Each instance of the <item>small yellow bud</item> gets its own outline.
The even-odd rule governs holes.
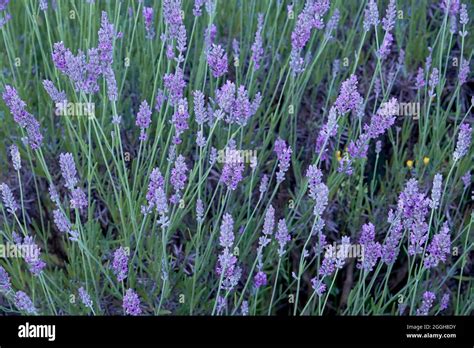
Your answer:
[[[407,160],[406,163],[407,167],[411,169],[413,167],[414,161],[412,160]]]
[[[430,158],[425,156],[423,160],[423,163],[426,165],[428,165],[430,161]]]

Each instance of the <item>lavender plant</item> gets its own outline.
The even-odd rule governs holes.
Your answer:
[[[472,67],[473,45],[472,4],[456,0],[386,1],[303,0],[299,1],[176,0],[68,1],[0,0],[0,199],[0,251],[9,245],[22,252],[0,257],[0,313],[42,315],[468,315],[473,313],[474,225],[472,180],[474,107]]]

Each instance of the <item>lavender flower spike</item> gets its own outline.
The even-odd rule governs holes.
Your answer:
[[[92,309],[93,304],[91,299],[89,295],[86,290],[82,287],[81,286],[78,290],[81,301],[84,306],[89,308]]]
[[[7,184],[3,183],[1,184],[0,185],[0,191],[2,195],[2,198],[3,204],[8,212],[12,214],[16,214],[15,213],[18,208],[18,205],[14,197],[12,192]]]
[[[14,144],[13,143],[10,147],[10,153],[12,161],[13,166],[16,171],[19,171],[21,168],[21,160],[20,153],[18,147]]]
[[[359,239],[359,243],[363,246],[363,258],[362,262],[357,264],[357,267],[363,269],[368,272],[372,271],[373,268],[376,264],[378,259],[382,254],[382,249],[381,244],[375,241],[375,229],[373,223],[369,223],[362,226],[362,231],[361,235]]]
[[[286,145],[285,141],[280,138],[279,137],[275,143],[274,150],[277,155],[278,160],[278,164],[279,170],[276,175],[277,177],[277,182],[279,183],[283,182],[285,178],[284,179],[285,174],[289,169],[292,151],[291,147]]]
[[[54,85],[52,81],[48,80],[43,80],[43,86],[46,91],[51,98],[55,103],[59,103],[63,102],[67,100],[66,93],[63,91],[59,91]]]
[[[379,18],[379,14],[377,6],[377,4],[374,0],[370,0],[365,10],[365,14],[363,26],[365,31],[369,31],[371,27],[372,26],[376,27],[380,23]]]
[[[470,147],[472,130],[468,123],[463,123],[460,127],[457,144],[456,143],[456,148],[453,154],[454,161],[458,161],[459,160],[466,155],[469,148]]]
[[[70,190],[74,189],[78,181],[76,176],[77,172],[73,157],[71,153],[61,153],[59,161],[62,176],[65,181],[65,186]]]
[[[285,247],[287,243],[292,239],[289,235],[285,219],[280,219],[278,223],[277,230],[275,237],[279,245],[278,253],[279,257],[283,256],[285,252]]]
[[[37,314],[37,311],[33,303],[27,294],[22,291],[17,291],[14,298],[15,306],[19,309],[17,310],[23,311],[28,314]]]
[[[263,22],[263,14],[259,14],[258,16],[258,20],[257,31],[255,35],[255,40],[251,47],[252,53],[252,60],[254,65],[254,69],[257,70],[260,68],[260,62],[263,56],[264,51],[263,50],[262,36]]]
[[[424,265],[427,269],[435,267],[441,262],[445,262],[448,254],[449,255],[451,247],[450,231],[447,222],[445,222],[442,227],[440,232],[434,235],[430,243],[427,248],[428,257],[427,255],[424,260]]]
[[[442,175],[438,173],[437,173],[434,178],[431,198],[430,207],[433,209],[437,209],[439,206],[441,194],[442,179]]]
[[[112,269],[117,278],[118,281],[121,282],[127,277],[128,273],[128,254],[124,247],[120,247],[114,252],[114,256],[112,264]]]
[[[431,308],[436,297],[434,293],[429,291],[427,291],[423,294],[423,298],[421,306],[416,312],[416,315],[421,316],[427,316]]]
[[[145,141],[147,138],[146,130],[148,129],[151,123],[151,116],[152,112],[151,109],[146,100],[145,101],[144,99],[140,105],[139,111],[137,115],[136,122],[136,127],[137,125],[140,129],[140,138],[139,136],[140,141]]]
[[[14,121],[21,127],[25,129],[27,133],[27,141],[30,147],[34,150],[39,149],[43,141],[43,137],[40,131],[40,126],[39,122],[35,119],[33,115],[29,113],[25,110],[26,104],[18,95],[17,91],[9,85],[5,85],[5,89],[2,96],[13,117]]]
[[[218,45],[213,44],[208,54],[207,59],[209,66],[214,77],[216,78],[220,77],[226,73],[227,73],[228,65],[227,55],[222,47]]]
[[[10,278],[6,270],[1,266],[0,267],[0,292],[5,294],[11,291],[12,289],[11,285]]]
[[[138,296],[132,289],[128,289],[125,294],[123,298],[123,308],[125,312],[127,315],[136,316],[141,315],[142,311],[140,307],[140,300]]]

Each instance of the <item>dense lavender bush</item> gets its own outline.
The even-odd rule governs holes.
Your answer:
[[[382,1],[303,0],[299,1],[195,0],[52,1],[0,0],[0,96],[0,313],[52,315],[380,315],[464,315],[473,313],[473,227],[472,198],[474,82],[471,75],[473,48],[472,5],[458,0]]]

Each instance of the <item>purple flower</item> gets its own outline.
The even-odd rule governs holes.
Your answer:
[[[173,139],[174,144],[181,144],[181,139],[180,137],[183,132],[189,128],[188,123],[189,114],[188,109],[187,99],[183,98],[179,100],[174,113],[172,117],[172,122],[175,127],[175,135]]]
[[[198,223],[202,223],[204,220],[204,208],[203,201],[199,198],[198,197],[196,204],[196,219]]]
[[[376,143],[375,152],[378,156],[379,155],[382,149],[382,144],[380,140],[379,139]]]
[[[465,25],[467,24],[469,20],[467,8],[466,4],[461,4],[460,15],[460,23],[461,25]]]
[[[327,145],[331,137],[334,137],[337,133],[338,128],[337,119],[337,112],[335,107],[331,107],[329,112],[328,119],[327,123],[323,125],[318,135],[316,143],[316,147],[315,149],[317,153],[322,153],[321,158],[323,161],[328,159],[327,152]]]
[[[7,7],[10,0],[0,0],[0,11],[4,11],[8,8]]]
[[[388,265],[390,265],[394,263],[399,253],[399,243],[403,236],[403,226],[399,217],[394,214],[392,210],[389,211],[388,220],[390,227],[389,232],[382,246],[381,255],[381,260]]]
[[[65,181],[65,185],[69,190],[73,190],[78,182],[76,175],[77,175],[77,172],[73,157],[71,153],[61,153],[60,156],[59,162],[62,176]]]
[[[316,277],[312,279],[311,280],[312,288],[318,296],[322,296],[326,291],[326,286],[321,280]]]
[[[273,233],[273,231],[275,223],[275,210],[272,205],[270,205],[267,210],[264,219],[263,232],[262,230],[263,235],[259,238],[259,247],[261,251],[262,249],[270,243],[270,238],[269,238]]]
[[[328,196],[329,192],[328,188],[322,181],[322,174],[316,165],[310,165],[307,170],[306,175],[308,179],[309,196],[315,201],[315,205],[313,211],[313,215],[319,217],[319,220],[322,221],[321,216],[328,202]],[[324,226],[317,226],[321,228]]]
[[[29,113],[25,110],[26,104],[18,95],[17,91],[9,85],[5,85],[5,89],[2,96],[13,117],[14,121],[21,127],[26,129],[27,135],[27,140],[30,147],[34,150],[38,149],[42,145],[43,137],[40,131],[40,126],[37,120]]]
[[[43,80],[43,86],[46,91],[51,98],[55,103],[59,103],[68,100],[64,91],[58,91],[58,90],[54,85],[52,81],[48,80]]]
[[[222,296],[218,296],[216,300],[216,311],[217,315],[220,315],[226,310],[227,306],[227,302],[226,298]]]
[[[227,67],[228,65],[227,55],[221,46],[213,44],[207,56],[207,61],[212,73],[215,78],[217,78],[227,73],[228,69]]]
[[[429,95],[430,97],[434,97],[435,95],[434,90],[437,85],[438,85],[439,81],[439,72],[437,68],[433,68],[432,72],[429,79],[429,87],[430,87],[429,91]]]
[[[375,229],[373,223],[363,224],[361,235],[359,239],[359,243],[363,246],[363,257],[362,262],[358,263],[356,267],[363,269],[367,272],[371,272],[376,264],[379,257],[381,257],[382,251],[381,244],[375,241]]]
[[[236,256],[232,254],[230,250],[234,242],[234,238],[233,226],[234,222],[230,214],[226,213],[223,217],[223,220],[220,229],[219,245],[224,249],[219,256],[216,270],[217,275],[222,276],[223,280],[222,284],[224,289],[229,290],[233,289],[237,284],[241,275],[241,269],[236,265],[237,261]]]
[[[71,224],[66,217],[63,212],[59,209],[55,209],[53,212],[53,216],[54,222],[56,226],[60,232],[71,236],[70,237],[69,239],[73,241],[77,241],[78,239],[78,234],[77,232],[72,230],[71,228]]]
[[[386,11],[386,15],[382,20],[382,26],[384,30],[388,33],[389,32],[393,29],[395,23],[396,13],[396,1],[394,0],[390,0]]]
[[[447,309],[449,305],[450,297],[449,293],[445,293],[442,297],[441,301],[440,302],[440,311],[443,311]]]
[[[204,32],[204,50],[206,54],[207,55],[215,39],[217,33],[217,29],[216,24],[212,23],[208,26],[207,26]]]
[[[460,85],[461,85],[465,84],[469,75],[470,70],[469,67],[469,61],[465,60],[467,59],[462,58],[461,61],[459,73],[459,81]]]
[[[442,176],[441,174],[437,173],[434,178],[431,198],[430,207],[433,209],[437,209],[439,206],[441,196]]]
[[[430,243],[427,248],[427,255],[424,260],[424,265],[427,269],[435,267],[441,262],[445,263],[447,255],[450,253],[451,243],[449,227],[446,221],[442,227],[440,232],[434,235]]]
[[[290,64],[293,74],[299,73],[304,70],[303,65],[304,61],[301,57],[301,53],[306,44],[309,40],[311,35],[311,30],[314,28],[319,29],[323,29],[324,25],[322,18],[329,9],[329,0],[319,0],[313,1],[306,1],[306,2],[302,12],[298,16],[294,29],[291,35],[291,39],[292,47],[290,57]]]
[[[128,253],[125,248],[121,247],[119,247],[119,248],[115,250],[112,265],[112,269],[117,278],[118,281],[121,282],[127,278],[128,272]]]
[[[278,223],[277,230],[276,235],[275,233],[275,238],[279,245],[278,254],[280,258],[284,255],[285,251],[285,247],[287,243],[292,239],[289,235],[285,219],[280,219]]]
[[[102,11],[101,18],[101,26],[98,32],[98,48],[100,52],[100,60],[104,66],[111,66],[113,62],[113,42],[116,36],[113,24],[109,23],[107,12]]]
[[[10,278],[6,270],[1,266],[0,267],[0,292],[5,293],[7,293],[11,291],[12,289],[11,285]]]
[[[71,191],[71,195],[70,204],[72,209],[81,209],[87,207],[88,203],[86,195],[82,189],[80,188],[76,188]]]
[[[2,198],[3,204],[6,208],[7,211],[12,214],[16,214],[15,213],[18,208],[18,205],[8,185],[4,183],[3,183],[1,184],[0,185],[0,191],[2,195]]]
[[[232,216],[227,213],[223,216],[223,220],[220,229],[220,234],[219,243],[221,247],[226,248],[231,248],[234,242],[234,238],[233,227],[234,222]]]
[[[243,126],[247,124],[249,118],[255,114],[261,102],[261,97],[260,92],[256,94],[254,99],[251,103],[247,92],[244,86],[240,86],[237,90],[235,84],[228,80],[221,88],[216,91],[216,100],[219,107],[226,115],[225,120],[228,124],[236,123]]]
[[[257,29],[255,36],[255,40],[251,47],[252,53],[252,59],[254,66],[254,70],[258,70],[260,66],[260,62],[262,58],[264,53],[263,46],[262,38],[263,20],[263,14],[259,14],[258,16],[258,20]]]
[[[416,78],[415,88],[419,90],[425,86],[424,76],[424,72],[423,68],[419,67],[418,70]]]
[[[168,208],[166,194],[164,190],[164,180],[160,171],[159,168],[154,168],[150,175],[150,181],[148,186],[148,190],[146,196],[148,203],[148,207],[143,207],[143,212],[147,213],[151,211],[154,206],[157,210],[162,216],[168,212]]]
[[[254,285],[257,289],[267,284],[267,276],[263,271],[259,271],[255,274],[254,279]]]
[[[221,172],[220,181],[226,185],[229,190],[235,191],[237,188],[239,182],[243,180],[243,173],[245,168],[241,157],[236,149],[235,141],[232,138],[225,149],[225,153],[224,158],[220,160],[225,162]],[[218,157],[222,157],[221,155]]]
[[[107,91],[108,97],[110,101],[117,101],[117,89],[115,76],[112,68],[113,60],[113,45],[116,35],[113,24],[109,23],[107,13],[102,10],[101,27],[98,32],[98,44],[99,54],[100,60],[102,64],[102,72],[107,83]]]
[[[349,79],[343,82],[340,91],[338,98],[336,99],[335,106],[339,113],[343,114],[351,110],[356,111],[358,106],[362,102],[362,98],[357,89],[357,85],[358,83],[356,75],[352,74]]]
[[[19,171],[21,168],[21,160],[20,153],[18,147],[14,144],[13,143],[10,147],[10,154],[12,161],[13,166],[16,171]]]
[[[441,4],[441,8],[446,14],[455,15],[459,12],[460,2],[459,0],[442,0],[440,6]]]
[[[82,287],[81,286],[78,290],[81,301],[85,307],[91,308],[92,309],[93,304],[91,299],[89,295],[86,290]]]
[[[248,303],[248,301],[243,301],[241,307],[241,312],[242,316],[247,316],[249,312]]]
[[[285,141],[280,138],[278,138],[275,143],[274,150],[277,156],[278,160],[278,164],[279,170],[276,175],[277,179],[277,183],[282,183],[285,179],[284,177],[289,168],[290,164],[292,151],[291,147],[286,145]]]
[[[40,0],[40,2],[39,6],[41,11],[46,11],[48,8],[48,1],[46,0]]]
[[[38,276],[42,271],[47,264],[39,258],[41,251],[40,247],[36,244],[31,236],[26,236],[23,241],[22,245],[26,250],[24,257],[25,261],[28,265],[30,271],[33,275]]]
[[[377,27],[380,21],[379,20],[379,14],[376,2],[374,0],[370,0],[365,11],[364,21],[363,26],[365,31],[369,31],[371,27],[372,26]]]
[[[153,8],[151,7],[144,7],[142,12],[144,20],[146,33],[146,38],[149,39],[153,39],[155,35],[155,32],[153,26]]]
[[[423,193],[419,192],[418,183],[416,179],[410,179],[407,183],[404,191],[400,194],[398,202],[398,211],[403,223],[403,226],[410,232],[409,239],[409,246],[408,251],[410,255],[422,253],[424,245],[427,239],[428,226],[425,220],[428,212],[430,201]]]
[[[194,3],[193,11],[193,15],[196,17],[200,17],[202,14],[202,8],[201,10],[203,3],[204,5],[205,0],[195,0]]]
[[[50,184],[49,189],[49,193],[51,201],[57,205],[58,206],[60,205],[60,201],[59,196],[57,192],[56,187],[53,185],[55,184]]]
[[[37,314],[37,311],[33,303],[27,294],[22,291],[18,291],[15,295],[14,300],[15,305],[18,309],[18,310],[26,312],[28,314]]]
[[[472,128],[470,127],[468,123],[463,123],[460,127],[456,148],[453,154],[454,161],[458,161],[459,160],[466,155],[469,148],[470,147],[471,139]]]
[[[326,246],[326,251],[325,256],[323,260],[319,269],[319,273],[318,275],[322,277],[329,276],[335,272],[336,268],[336,250],[335,252],[333,245],[328,245],[330,246]]]
[[[267,175],[265,174],[264,174],[261,179],[259,188],[260,196],[260,200],[262,199],[265,192],[267,191],[268,187],[269,179]]]
[[[325,37],[328,41],[329,40],[333,38],[332,32],[336,29],[340,19],[340,11],[336,8],[333,13],[331,17],[326,26],[325,33]]]
[[[180,199],[180,191],[184,189],[187,178],[186,174],[188,169],[187,168],[184,157],[180,154],[176,159],[174,167],[171,171],[170,182],[174,189],[175,193],[171,199],[172,203],[177,204]]]
[[[379,54],[381,60],[383,60],[387,58],[390,52],[391,47],[393,42],[393,35],[390,33],[392,32],[386,32],[384,39],[380,48],[379,47],[378,56]]]
[[[123,298],[123,308],[125,312],[127,315],[136,316],[141,315],[142,311],[140,307],[140,300],[137,294],[130,288],[126,291],[126,292]]]
[[[151,123],[151,116],[152,112],[146,100],[143,100],[139,108],[139,112],[138,112],[136,120],[136,124],[140,129],[140,140],[144,142],[147,138],[146,130],[148,129]]]
[[[423,294],[423,298],[422,302],[421,307],[417,309],[416,314],[416,315],[421,316],[427,316],[431,308],[436,297],[434,293],[429,291],[427,291]]]
[[[181,8],[181,0],[163,0],[163,15],[166,26],[167,24],[167,29],[170,39],[176,39],[179,33],[179,29],[183,23]]]
[[[204,95],[201,91],[197,90],[193,92],[194,99],[194,107],[195,119],[198,125],[202,125],[208,120],[208,116],[207,111],[205,105],[205,97]]]
[[[398,110],[398,102],[396,98],[392,98],[389,102],[383,103],[375,115],[371,119],[370,123],[364,125],[364,132],[359,137],[355,143],[353,141],[349,144],[348,151],[351,156],[355,158],[364,158],[367,156],[368,146],[371,139],[374,139],[383,134],[394,124]]]
[[[181,68],[177,67],[174,74],[165,74],[163,79],[165,88],[168,90],[169,96],[169,101],[171,105],[175,105],[179,100],[183,98],[184,89],[186,86],[184,79],[183,72]]]

